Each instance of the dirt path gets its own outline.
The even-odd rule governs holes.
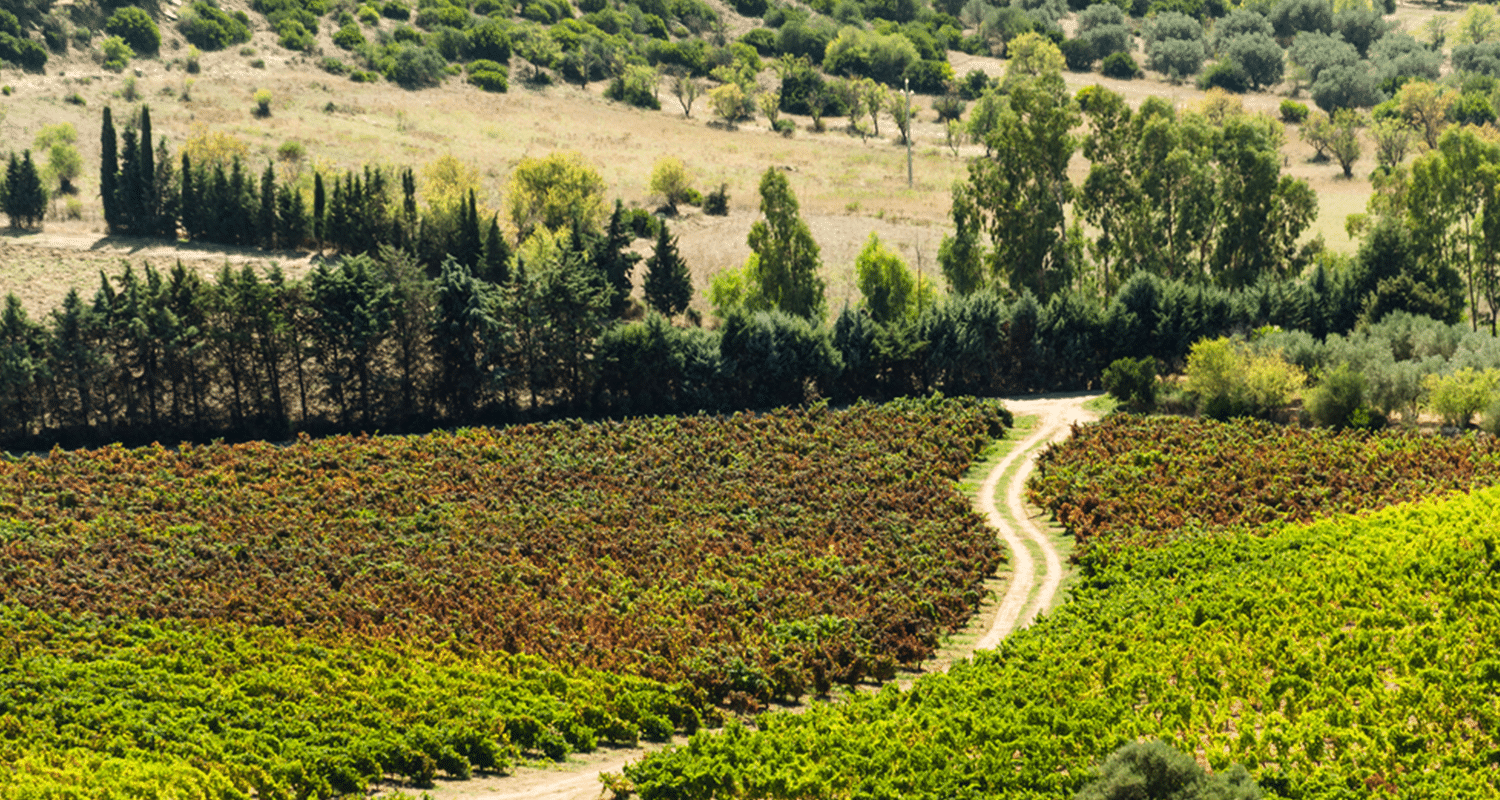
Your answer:
[[[971,646],[946,654],[956,658],[966,656],[974,650],[994,648],[1009,633],[1026,625],[1055,603],[1063,575],[1061,556],[1025,506],[1023,487],[1033,468],[1033,459],[1041,446],[1068,436],[1072,424],[1096,418],[1083,405],[1097,395],[1055,395],[1035,398],[1009,399],[1004,402],[1016,417],[1038,416],[1035,428],[989,471],[979,491],[979,506],[988,521],[1004,539],[1009,552],[1011,573],[1005,594],[986,633]],[[425,791],[435,800],[598,800],[605,796],[599,777],[603,773],[620,773],[626,763],[636,761],[662,745],[652,745],[645,749],[602,750],[594,753],[571,756],[567,763],[544,767],[520,767],[511,776],[479,778],[467,781],[440,781],[437,787]],[[995,503],[1003,482],[1003,509]],[[941,670],[952,660],[945,657],[936,667]],[[899,679],[904,685],[911,681],[910,675]],[[1032,555],[1035,547],[1040,557]]]
[[[1094,415],[1083,407],[1093,395],[1008,400],[1005,405],[1017,416],[1038,416],[1038,421],[1032,433],[1013,448],[988,474],[979,491],[978,504],[990,525],[998,531],[1009,549],[1012,571],[1009,585],[988,632],[974,645],[974,649],[993,649],[1009,633],[1028,624],[1054,603],[1063,575],[1060,555],[1024,503],[1024,485],[1034,466],[1033,459],[1039,446],[1067,437],[1073,423],[1094,419]],[[1002,481],[1004,481],[1004,512],[996,503]],[[1033,546],[1040,555],[1043,565],[1039,576]]]

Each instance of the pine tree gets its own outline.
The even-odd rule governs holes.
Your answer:
[[[641,256],[628,250],[633,239],[625,224],[622,203],[617,199],[614,210],[610,218],[604,240],[598,248],[596,264],[611,288],[610,312],[616,318],[624,312],[631,289],[631,271]]]
[[[268,161],[261,180],[259,196],[260,201],[256,227],[257,239],[264,249],[274,249],[276,245],[276,192],[274,170],[272,163]]]
[[[693,287],[688,269],[677,251],[676,238],[669,234],[668,227],[664,221],[660,227],[653,255],[647,261],[648,271],[644,281],[645,298],[649,306],[669,318],[687,309],[692,297]]]
[[[323,247],[323,241],[326,235],[325,226],[326,197],[322,174],[315,172],[314,181],[314,191],[313,212],[311,222],[312,236],[317,241],[319,252]]]
[[[3,196],[3,209],[9,218],[11,227],[18,229],[35,227],[45,215],[47,200],[46,192],[28,149],[20,159],[12,152],[7,166]]]
[[[483,269],[477,277],[490,283],[499,285],[509,283],[511,251],[498,225],[498,215],[494,215],[489,227],[484,254]]]
[[[118,231],[120,223],[117,200],[117,186],[119,171],[116,134],[112,120],[112,113],[110,107],[104,107],[102,118],[101,141],[101,167],[100,190],[107,230],[112,233]]]
[[[200,187],[195,181],[190,157],[187,152],[183,152],[182,157],[180,183],[181,223],[186,236],[191,239],[201,237],[199,198]]]

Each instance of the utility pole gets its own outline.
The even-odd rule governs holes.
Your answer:
[[[904,94],[906,123],[905,132],[908,168],[908,187],[913,189],[912,144],[913,115],[912,111],[909,78],[904,78]]]

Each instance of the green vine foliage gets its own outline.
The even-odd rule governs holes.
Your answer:
[[[1086,576],[1069,603],[1001,645],[902,691],[895,687],[795,714],[763,714],[752,729],[732,726],[721,734],[698,733],[688,745],[650,757],[626,771],[644,800],[742,797],[1069,798],[1094,777],[1095,764],[1124,743],[1155,738],[1197,757],[1216,773],[1242,763],[1269,798],[1495,797],[1497,786],[1500,595],[1495,532],[1500,521],[1500,490],[1486,489],[1467,496],[1391,508],[1368,516],[1334,518],[1264,536],[1228,534],[1190,538],[1159,549],[1137,549]]]

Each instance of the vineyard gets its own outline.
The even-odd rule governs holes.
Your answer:
[[[1362,510],[1500,482],[1500,442],[1493,438],[1438,438],[1409,431],[1361,433],[1299,428],[1246,420],[1227,423],[1203,419],[1115,415],[1096,425],[1075,428],[1073,436],[1043,452],[1028,487],[1028,500],[1054,514],[1087,552],[1102,547],[1107,550],[1156,545],[1191,532],[1212,532],[1310,520],[1318,516]]]
[[[748,710],[913,667],[971,614],[1002,555],[993,537],[954,486],[979,451],[1010,422],[998,404],[953,399],[717,417],[697,416],[593,424],[563,422],[504,430],[470,429],[417,437],[346,437],[288,443],[74,451],[0,462],[0,692],[0,761],[24,765],[11,779],[0,777],[0,798],[27,797],[25,781],[81,787],[79,797],[105,796],[104,787],[182,782],[215,796],[329,796],[389,772],[417,779],[503,769],[514,761],[691,731],[723,707]]]
[[[721,734],[698,733],[687,746],[655,755],[626,770],[643,800],[743,797],[1055,798],[1069,796],[1088,780],[1096,761],[1124,742],[1154,737],[1199,756],[1216,770],[1243,763],[1271,798],[1500,797],[1500,660],[1500,596],[1495,531],[1500,523],[1500,490],[1488,489],[1464,496],[1388,509],[1365,517],[1337,517],[1260,536],[1199,536],[1140,553],[1130,566],[1105,565],[1074,589],[1073,600],[1045,619],[945,674],[926,675],[905,693],[894,687],[794,714],[762,714],[753,729],[732,724]]]

